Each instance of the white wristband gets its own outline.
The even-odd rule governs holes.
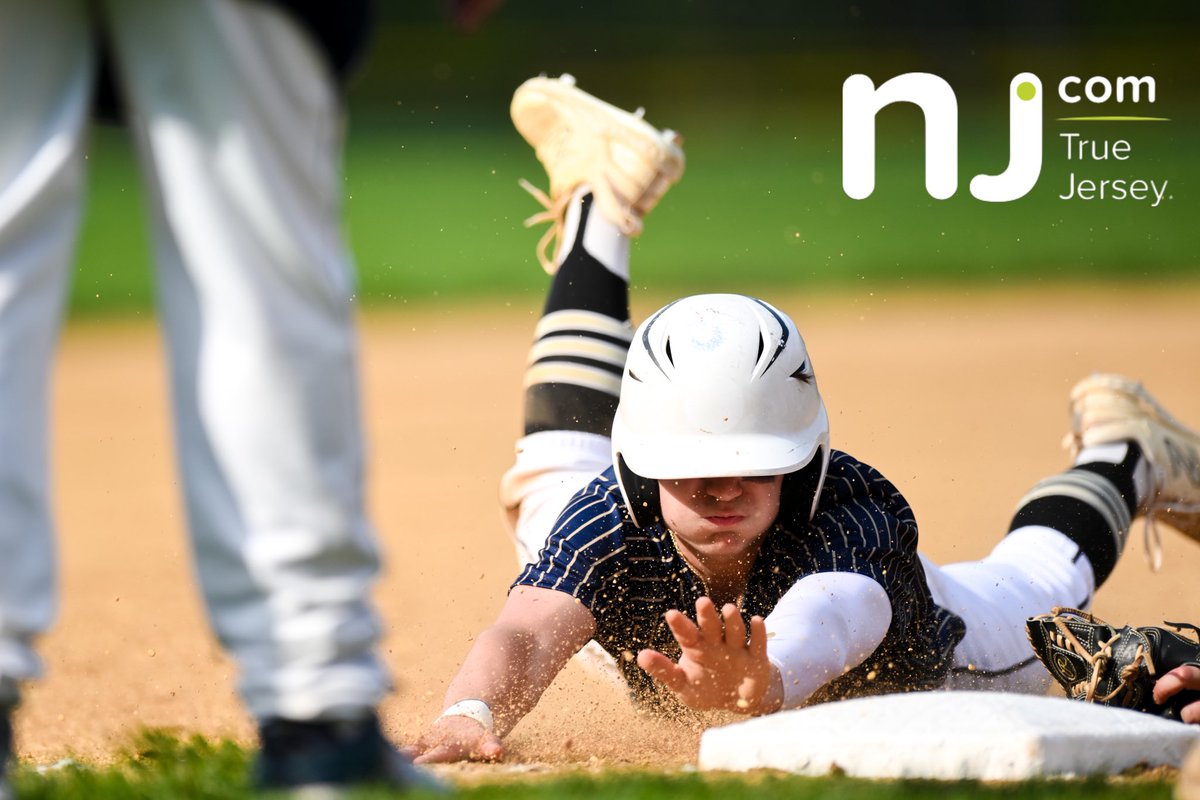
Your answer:
[[[480,699],[471,698],[458,701],[446,708],[437,719],[455,716],[467,717],[481,724],[489,735],[494,732],[494,719],[492,711],[487,703]]]

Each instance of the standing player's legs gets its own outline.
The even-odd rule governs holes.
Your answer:
[[[69,268],[80,217],[83,185],[83,141],[93,78],[94,47],[83,2],[25,2],[0,5],[0,715],[17,702],[18,682],[38,675],[41,666],[31,647],[34,637],[45,630],[54,616],[54,559],[48,495],[47,433],[49,375],[68,282]]]
[[[377,548],[364,514],[362,445],[352,305],[353,267],[339,228],[342,106],[329,70],[309,38],[275,5],[231,0],[111,0],[105,6],[149,186],[162,307],[170,354],[175,424],[195,560],[215,631],[239,663],[241,695],[259,722],[278,720],[339,724],[374,719],[372,710],[390,686],[375,649],[381,628],[367,596],[380,566]]]
[[[934,601],[964,618],[968,633],[957,649],[948,688],[987,689],[1043,693],[1049,686],[1051,678],[1030,650],[1024,625],[1026,618],[1048,612],[1052,606],[1089,607],[1096,589],[1108,578],[1124,548],[1132,518],[1146,503],[1148,464],[1137,444],[1120,442],[1081,450],[1072,469],[1040,481],[1021,499],[1006,537],[981,561],[952,564],[942,567],[924,562]]]

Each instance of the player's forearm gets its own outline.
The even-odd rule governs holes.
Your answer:
[[[555,653],[556,648],[548,648],[529,631],[494,626],[480,634],[459,671],[447,689],[444,708],[461,700],[470,698],[482,700],[488,704],[494,717],[494,732],[502,738],[532,709],[571,653]]]

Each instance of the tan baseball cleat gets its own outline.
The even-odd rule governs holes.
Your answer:
[[[636,236],[642,231],[642,218],[653,209],[672,183],[681,178],[685,164],[679,136],[670,130],[658,130],[642,119],[642,111],[628,113],[578,89],[572,76],[565,74],[558,78],[536,77],[525,82],[514,92],[510,114],[519,133],[533,146],[550,179],[549,196],[522,180],[523,184],[547,209],[526,221],[526,226],[549,221],[553,225],[538,244],[538,258],[545,270],[552,274],[558,267],[550,243],[560,239],[566,207],[575,189],[586,184],[592,191],[597,210],[628,236]]]
[[[1151,483],[1148,500],[1142,510],[1148,517],[1147,546],[1152,562],[1156,567],[1161,559],[1157,538],[1151,523],[1156,518],[1200,542],[1200,436],[1172,417],[1137,381],[1115,374],[1095,374],[1076,384],[1071,395],[1072,429],[1070,436],[1075,453],[1081,448],[1129,440],[1137,442],[1150,467]]]

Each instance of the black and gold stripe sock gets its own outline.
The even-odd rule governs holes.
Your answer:
[[[632,332],[627,281],[619,276],[628,274],[628,243],[616,228],[593,211],[591,194],[581,194],[572,201],[565,229],[575,233],[553,279],[529,355],[525,376],[525,434],[551,430],[569,430],[608,435],[617,403],[621,377]],[[590,239],[607,237],[611,247],[602,248],[609,258],[620,263],[604,264],[584,246],[585,235]]]
[[[1102,585],[1114,568],[1125,546],[1133,516],[1137,514],[1138,502],[1134,476],[1142,457],[1137,443],[1129,442],[1124,456],[1119,462],[1097,461],[1076,464],[1072,469],[1040,481],[1022,499],[1010,525],[1010,532],[1024,526],[1044,526],[1059,531],[1077,543],[1092,565],[1096,587]]]

